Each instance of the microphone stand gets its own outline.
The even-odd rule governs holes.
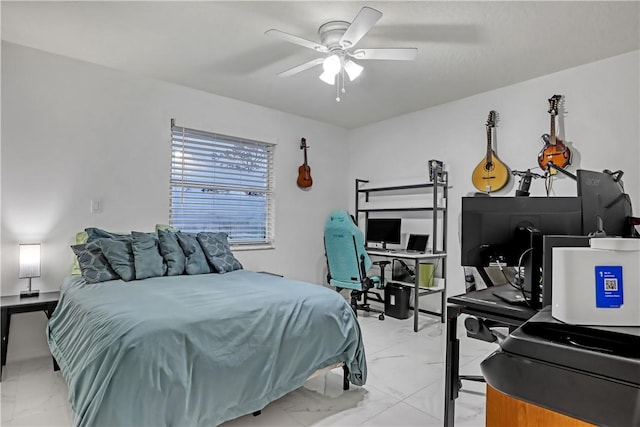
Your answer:
[[[569,177],[575,181],[577,181],[577,176],[569,172],[565,169],[554,164],[554,163],[550,161],[550,162],[547,163],[547,166],[556,170],[564,174]]]
[[[516,191],[516,196],[521,197],[526,197],[530,195],[529,190],[531,183],[532,179],[537,178],[542,178],[543,176],[536,173],[532,172],[528,169],[526,171],[522,171],[512,170],[512,174],[519,176],[523,179],[520,180],[519,188]]]

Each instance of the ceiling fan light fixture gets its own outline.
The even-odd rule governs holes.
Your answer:
[[[334,85],[335,83],[335,78],[337,74],[338,73],[333,74],[326,71],[319,76],[319,77],[322,81],[330,85]]]
[[[326,22],[319,27],[318,32],[320,42],[311,41],[279,30],[273,29],[266,31],[265,34],[319,52],[326,54],[326,56],[317,58],[279,73],[279,76],[288,77],[323,63],[323,72],[318,76],[322,81],[336,87],[336,101],[340,103],[340,93],[346,93],[345,82],[348,76],[349,81],[353,81],[359,77],[363,70],[362,66],[352,60],[385,60],[404,61],[416,59],[417,48],[378,48],[358,49],[354,48],[358,43],[373,27],[382,17],[382,12],[364,5],[351,22],[336,20]]]
[[[327,57],[323,62],[323,68],[324,72],[318,77],[327,84],[334,85],[335,83],[335,78],[337,74],[338,74],[342,67],[342,62],[339,56],[334,54]]]
[[[341,61],[339,55],[334,54],[327,57],[323,62],[323,68],[325,72],[335,75],[340,71],[341,67]]]
[[[350,80],[350,81],[354,81],[362,72],[363,71],[363,67],[356,63],[350,60],[346,60],[348,61],[345,61],[344,68]]]

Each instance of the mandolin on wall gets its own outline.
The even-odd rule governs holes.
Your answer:
[[[562,98],[562,95],[554,95],[547,101],[549,102],[550,126],[550,133],[542,135],[542,139],[544,143],[543,147],[538,155],[538,164],[542,170],[547,171],[547,169],[552,176],[558,172],[554,169],[549,167],[548,163],[552,163],[560,168],[564,168],[571,164],[571,151],[560,138],[556,136],[556,117],[558,114],[558,105]]]
[[[497,156],[492,147],[492,129],[496,126],[497,114],[493,109],[489,114],[486,124],[487,141],[486,152],[485,156],[475,168],[472,174],[472,181],[474,185],[479,191],[488,193],[500,190],[506,185],[509,179],[509,169]]]

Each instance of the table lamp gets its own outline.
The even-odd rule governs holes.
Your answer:
[[[34,277],[40,277],[40,244],[19,244],[19,278],[29,278],[28,286],[28,290],[20,292],[20,297],[34,297],[39,295],[39,290],[32,290],[31,283],[31,279]]]

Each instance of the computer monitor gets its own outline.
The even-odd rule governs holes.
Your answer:
[[[366,241],[372,243],[382,243],[383,248],[386,248],[386,244],[401,244],[401,218],[368,218],[366,224]]]
[[[526,296],[527,303],[534,308],[540,308],[542,304],[542,238],[546,235],[582,235],[581,219],[582,214],[580,197],[465,197],[462,201],[462,236],[461,265],[466,266],[475,266],[481,274],[484,267],[492,265],[524,267],[524,277],[518,276],[520,280],[519,286],[522,296]]]
[[[582,219],[583,235],[598,234],[610,236],[632,237],[634,233],[629,221],[632,214],[631,200],[624,191],[620,182],[621,172],[600,172],[585,170],[577,170],[577,195],[582,198]]]
[[[581,222],[582,218],[581,199],[576,197],[462,197],[462,235],[461,266],[487,267],[498,262],[504,265],[517,266],[524,251],[529,247],[528,230],[537,230],[540,235],[582,235]]]

